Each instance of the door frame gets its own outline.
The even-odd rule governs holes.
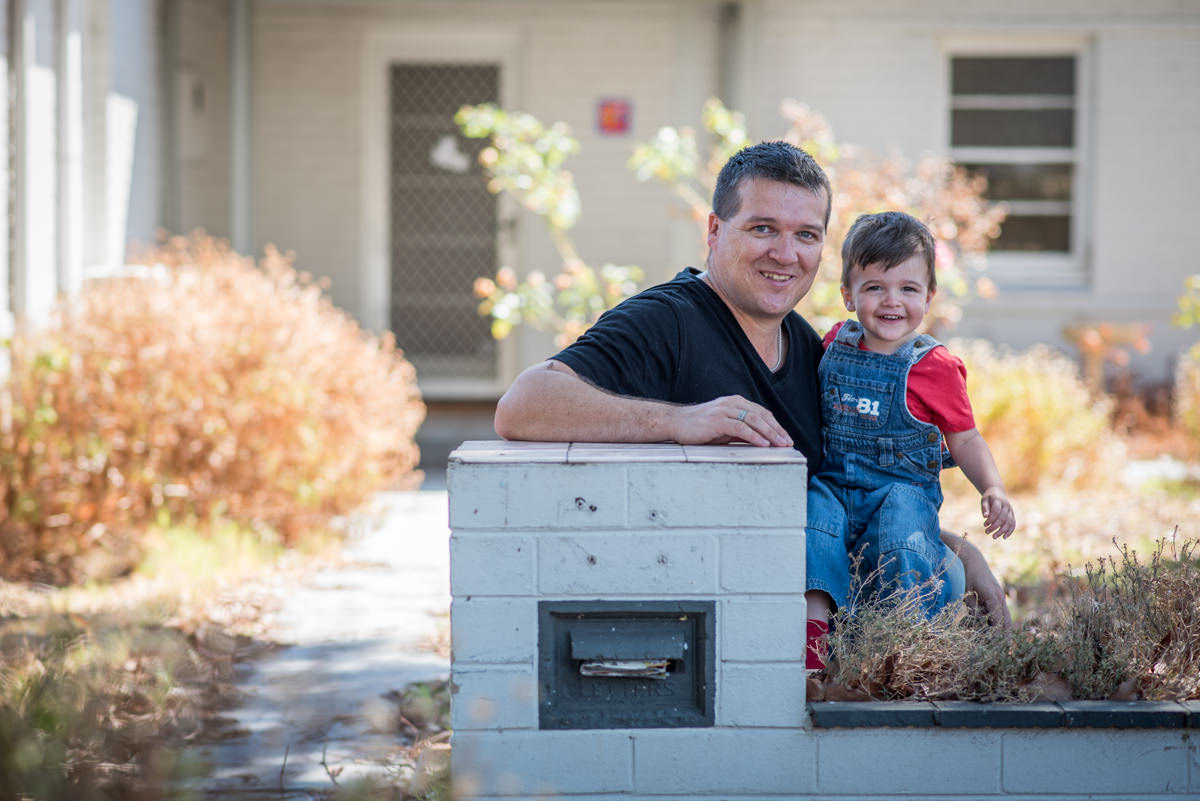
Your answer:
[[[388,79],[390,66],[397,63],[483,63],[499,65],[500,105],[510,107],[516,94],[520,34],[515,27],[476,32],[445,25],[406,26],[400,29],[367,31],[364,40],[362,64],[362,202],[361,235],[363,260],[360,302],[363,323],[371,330],[384,331],[390,329],[391,281],[389,212],[390,178]],[[470,378],[417,378],[423,396],[428,399],[485,399],[498,397],[516,375],[517,358],[515,337],[497,342],[497,378],[493,380]],[[498,235],[497,252],[499,264],[515,264],[515,238]],[[507,199],[502,195],[497,198],[498,229],[503,230],[502,220],[515,217],[506,207]]]

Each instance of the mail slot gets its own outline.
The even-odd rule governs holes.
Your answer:
[[[585,729],[713,726],[715,604],[711,601],[593,601],[589,602],[539,602],[539,641],[540,729]]]

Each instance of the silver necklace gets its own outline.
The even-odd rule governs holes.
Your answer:
[[[772,373],[777,372],[782,363],[783,354],[782,353],[782,323],[777,331],[777,341],[776,345],[777,349],[777,356],[775,364],[770,368]]]

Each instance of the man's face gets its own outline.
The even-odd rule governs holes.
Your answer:
[[[708,282],[742,323],[752,320],[773,325],[783,318],[809,290],[817,273],[824,243],[826,200],[823,192],[816,193],[789,183],[760,178],[745,179],[739,187],[740,205],[738,212],[729,220],[722,220],[710,212],[707,242],[710,250]]]

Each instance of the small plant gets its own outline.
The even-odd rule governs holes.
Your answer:
[[[1111,429],[1111,403],[1105,396],[1094,397],[1079,377],[1079,368],[1073,360],[1042,345],[1020,352],[1004,351],[980,340],[957,340],[949,343],[950,350],[962,359],[967,367],[968,389],[979,430],[989,442],[1011,492],[1029,491],[1051,482],[1078,489],[1108,485],[1119,474],[1125,447]],[[959,480],[953,472],[946,479]]]
[[[515,326],[525,323],[556,334],[556,344],[564,348],[586,330],[605,311],[636,292],[643,273],[637,266],[606,264],[595,270],[582,260],[569,233],[579,218],[581,206],[571,173],[564,168],[565,160],[580,148],[563,122],[547,127],[529,114],[503,111],[491,103],[461,108],[454,118],[466,137],[491,139],[491,145],[480,152],[479,160],[489,178],[488,189],[494,193],[509,192],[527,209],[542,218],[563,265],[561,272],[550,278],[536,270],[520,281],[511,267],[502,267],[494,279],[481,277],[475,281],[474,291],[482,300],[479,313],[492,316],[491,333],[496,340],[506,338]]]
[[[97,281],[63,304],[47,327],[22,329],[11,343],[11,374],[0,390],[0,577],[63,582],[120,574],[137,560],[142,532],[153,524],[231,520],[287,545],[359,506],[376,489],[413,485],[418,455],[413,438],[424,414],[413,370],[389,337],[370,336],[329,303],[318,284],[293,269],[290,258],[270,248],[259,265],[199,233],[170,239],[143,256],[149,275]]]

